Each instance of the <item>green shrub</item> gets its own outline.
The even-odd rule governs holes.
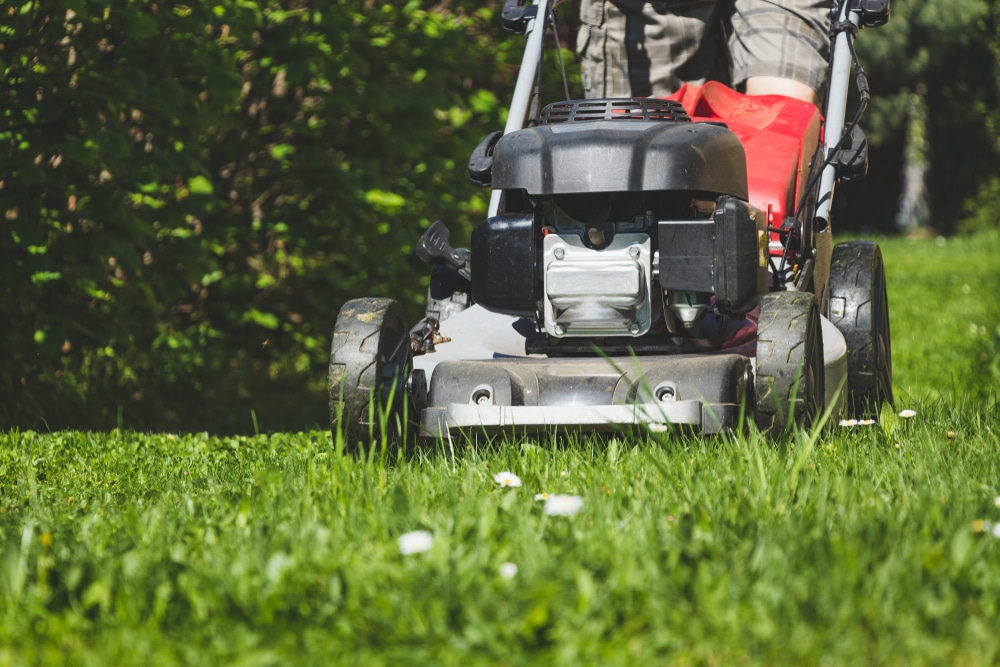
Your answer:
[[[0,127],[0,209],[6,217],[0,239],[2,280],[0,344],[8,357],[0,370],[0,426],[109,428],[121,420],[134,427],[233,430],[252,429],[251,409],[266,429],[321,423],[328,336],[340,304],[355,295],[393,295],[415,312],[425,290],[425,269],[411,254],[422,229],[437,217],[453,223],[459,241],[485,210],[485,197],[466,181],[463,157],[486,131],[500,126],[499,105],[486,86],[505,66],[508,50],[490,46],[494,10],[429,11],[420,3],[248,3],[235,0],[189,4],[53,0],[0,11],[7,102]]]

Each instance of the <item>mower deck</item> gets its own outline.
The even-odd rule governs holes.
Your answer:
[[[519,319],[473,306],[442,322],[441,333],[451,340],[437,344],[436,351],[413,358],[414,368],[424,371],[428,381],[427,404],[420,417],[422,435],[436,437],[461,431],[479,433],[552,431],[556,429],[615,430],[644,424],[655,431],[681,425],[703,434],[737,427],[746,405],[752,402],[755,343],[711,353],[631,356],[578,356],[558,358],[525,354],[525,340],[539,335],[525,328]],[[840,397],[847,370],[847,348],[843,336],[829,320],[822,318],[827,408],[833,400],[833,416],[838,418],[843,402]]]

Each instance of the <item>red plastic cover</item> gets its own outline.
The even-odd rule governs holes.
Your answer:
[[[793,214],[800,193],[808,176],[808,169],[821,136],[821,116],[816,106],[810,103],[779,95],[748,96],[738,92],[719,82],[709,82],[702,85],[685,84],[669,98],[681,102],[694,121],[724,123],[743,143],[747,159],[749,203],[766,213],[769,226],[779,227],[787,216]]]

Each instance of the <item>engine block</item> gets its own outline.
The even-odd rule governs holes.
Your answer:
[[[652,271],[652,255],[650,237],[646,234],[616,234],[608,246],[599,250],[587,247],[579,235],[548,233],[543,240],[543,266],[544,284],[543,311],[545,332],[555,337],[616,336],[641,336],[649,331],[651,324],[650,290]]]

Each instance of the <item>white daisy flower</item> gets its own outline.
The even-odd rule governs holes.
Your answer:
[[[512,562],[505,562],[499,565],[499,574],[504,579],[512,579],[518,574],[518,566]]]
[[[548,497],[545,502],[544,513],[551,516],[572,516],[582,509],[584,502],[582,497],[573,495],[568,495],[556,494]]]
[[[997,496],[994,501],[996,507],[1000,508],[1000,496]]]
[[[514,473],[506,471],[496,473],[493,478],[495,482],[504,487],[520,487],[522,483],[520,478]]]
[[[425,552],[431,548],[433,541],[433,537],[429,531],[413,531],[401,535],[398,539],[399,550],[402,555],[407,555]]]
[[[998,523],[993,525],[992,529],[992,533],[994,537],[1000,539],[1000,523]]]
[[[877,423],[875,419],[843,419],[839,421],[839,426],[844,427],[867,426],[873,425]]]
[[[904,419],[908,419],[912,418],[916,415],[916,411],[911,409],[904,409],[898,413],[898,416]]]
[[[538,493],[533,496],[534,501],[543,501],[547,500],[550,496],[550,494],[546,493]]]

